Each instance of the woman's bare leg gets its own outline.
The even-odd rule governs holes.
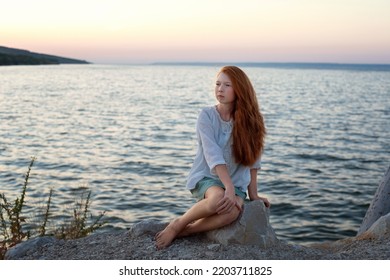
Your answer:
[[[156,245],[159,250],[168,246],[169,246],[174,239],[186,226],[192,222],[202,218],[207,217],[216,213],[216,206],[218,201],[223,197],[224,193],[224,189],[214,186],[216,187],[211,187],[206,191],[207,195],[206,199],[201,200],[193,205],[189,210],[180,217],[174,220],[161,232],[157,233],[156,238]]]
[[[234,210],[229,213],[221,215],[216,214],[217,202],[224,196],[224,190],[219,187],[210,187],[207,191],[204,199],[195,204],[184,214],[180,217],[174,220],[162,231],[156,234],[156,245],[159,250],[168,246],[169,246],[176,237],[218,228],[222,226],[230,223],[238,217],[239,212],[238,208],[234,208]],[[243,203],[242,199],[237,197],[240,207]]]
[[[187,225],[179,234],[178,236],[182,237],[197,233],[199,233],[217,229],[230,224],[235,221],[238,217],[241,211],[243,201],[240,197],[236,196],[236,200],[239,207],[235,207],[232,211],[226,214],[216,214],[203,218],[199,219],[192,223]]]

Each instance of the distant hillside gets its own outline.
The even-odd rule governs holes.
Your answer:
[[[27,50],[17,49],[0,46],[0,66],[9,65],[32,65],[55,64],[86,64],[90,63],[84,60],[79,60],[70,58],[66,58],[52,55],[43,54],[31,52]]]

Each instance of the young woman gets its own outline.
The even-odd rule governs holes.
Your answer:
[[[198,201],[186,213],[172,221],[165,229],[156,234],[156,245],[159,250],[169,246],[176,237],[184,236],[216,229],[229,224],[236,220],[239,215],[248,191],[249,200],[263,200],[266,207],[271,207],[268,199],[257,195],[257,172],[260,167],[260,157],[264,148],[264,140],[266,132],[263,117],[260,111],[255,91],[248,77],[240,68],[233,66],[225,66],[218,72],[215,85],[215,96],[218,102],[216,106],[204,108],[199,115],[196,128],[198,141],[198,148],[195,159],[187,180],[187,187]]]

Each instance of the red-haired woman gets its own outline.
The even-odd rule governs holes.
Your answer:
[[[271,207],[268,199],[257,195],[257,172],[260,167],[260,158],[264,148],[264,140],[266,132],[263,117],[260,111],[255,91],[247,75],[239,68],[235,66],[225,66],[218,72],[215,85],[215,95],[218,102],[216,106],[204,108],[199,115],[196,128],[198,143],[198,148],[194,162],[187,179],[187,187],[198,201],[186,213],[172,221],[164,230],[156,234],[156,245],[158,249],[166,248],[177,237],[216,229],[231,223],[238,218],[248,192],[250,200],[262,199],[266,207]]]

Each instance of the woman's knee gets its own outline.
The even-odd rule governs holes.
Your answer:
[[[226,218],[227,222],[229,224],[235,221],[236,221],[240,214],[242,210],[243,200],[238,196],[236,196],[236,204],[233,209],[229,212]]]
[[[224,190],[222,188],[218,187],[211,187],[206,191],[205,195],[205,199],[207,199],[207,206],[210,212],[211,212],[215,213],[217,209],[217,205],[219,201],[223,198],[224,194]]]
[[[236,207],[235,207],[228,213],[224,214],[222,218],[223,218],[223,223],[224,225],[228,225],[236,221],[239,216],[241,211]]]

